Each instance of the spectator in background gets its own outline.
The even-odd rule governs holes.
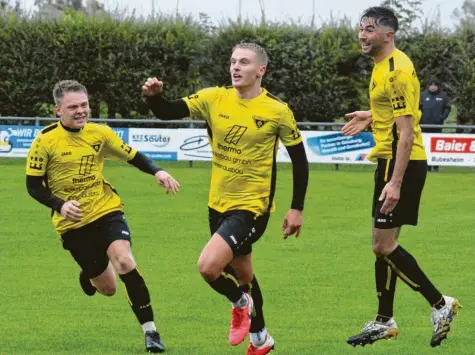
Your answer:
[[[442,126],[450,113],[451,109],[447,93],[441,90],[437,80],[432,80],[429,84],[428,89],[422,92],[421,97],[421,107],[422,113],[421,124],[441,125]],[[428,133],[442,133],[442,127],[438,128],[434,128],[422,127],[422,131]],[[438,171],[439,167],[433,165],[434,171]],[[428,170],[432,172],[432,166],[428,166]]]

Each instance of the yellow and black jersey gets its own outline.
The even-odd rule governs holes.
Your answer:
[[[79,201],[83,219],[79,222],[69,221],[55,211],[52,216],[53,225],[59,234],[88,224],[106,214],[123,209],[122,202],[112,186],[103,177],[104,158],[108,157],[128,161],[135,157],[136,151],[122,141],[110,127],[93,123],[87,123],[83,129],[76,131],[65,128],[59,122],[45,127],[34,140],[28,154],[26,165],[26,174],[30,176],[44,176],[46,185],[51,191],[53,195],[65,201],[74,200]]]
[[[292,112],[287,105],[264,89],[260,95],[252,99],[241,99],[234,88],[214,87],[201,90],[183,99],[187,105],[191,116],[206,120],[209,138],[213,153],[211,185],[209,195],[209,206],[221,213],[230,210],[247,210],[259,215],[272,210],[276,178],[276,155],[280,138],[285,146],[291,146],[303,142]]]
[[[396,123],[396,118],[403,116],[413,116],[414,142],[409,160],[427,160],[420,126],[421,113],[419,108],[420,98],[420,84],[413,63],[406,54],[396,48],[388,57],[374,66],[369,88],[372,119],[372,129],[376,144],[367,159],[375,162],[378,158],[387,159],[394,159],[397,151],[399,132]]]

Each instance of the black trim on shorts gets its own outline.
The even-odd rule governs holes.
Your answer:
[[[131,242],[131,236],[129,228],[122,211],[113,211],[88,224],[75,229],[69,230],[61,235],[64,250],[68,250],[85,275],[89,278],[93,278],[102,274],[106,269],[109,263],[109,258],[107,254],[107,250],[112,243],[117,240],[125,240]]]
[[[209,215],[209,224],[211,236],[217,233],[222,237],[231,248],[234,257],[248,255],[252,252],[252,245],[259,240],[266,230],[270,215],[269,213],[257,217],[253,212],[242,210],[232,210],[221,213],[212,208],[208,207]]]

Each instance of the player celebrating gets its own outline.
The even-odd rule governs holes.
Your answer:
[[[293,197],[291,208],[284,218],[283,231],[285,238],[294,234],[298,237],[302,226],[302,214],[308,179],[308,164],[305,150],[293,114],[287,105],[260,86],[269,60],[263,47],[250,43],[242,43],[233,48],[230,66],[233,87],[216,87],[200,90],[195,94],[178,100],[168,101],[162,95],[163,83],[155,78],[148,78],[143,87],[144,94],[148,97],[150,108],[157,117],[163,119],[176,119],[188,117],[200,117],[206,121],[209,138],[213,153],[211,184],[209,194],[209,218],[211,238],[203,249],[198,262],[199,271],[206,282],[217,292],[227,297],[232,304],[232,316],[229,341],[233,346],[241,343],[250,331],[250,341],[246,355],[266,355],[274,348],[274,340],[266,330],[263,313],[263,299],[259,285],[253,271],[251,260],[252,245],[262,236],[266,228],[270,213],[273,209],[276,179],[276,155],[280,138],[286,147],[293,164]]]
[[[421,133],[419,104],[420,96],[420,86],[414,66],[410,59],[394,46],[394,36],[398,28],[398,20],[392,11],[383,7],[372,7],[365,11],[360,22],[359,39],[363,52],[372,57],[375,63],[371,78],[370,91],[371,110],[354,112],[347,115],[351,120],[343,129],[343,133],[347,135],[357,134],[371,125],[376,144],[368,158],[377,164],[373,202],[373,250],[376,255],[375,270],[376,286],[379,303],[378,313],[376,319],[367,323],[360,334],[351,337],[346,341],[353,346],[369,344],[381,339],[390,339],[398,334],[399,330],[393,316],[393,306],[397,275],[414,290],[420,292],[433,308],[431,318],[433,325],[433,333],[430,343],[432,347],[437,346],[446,338],[455,315],[460,305],[454,297],[443,296],[431,282],[421,269],[413,256],[398,243],[398,238],[402,225],[417,225],[419,205],[427,171],[427,161]]]
[[[176,193],[180,187],[177,181],[163,170],[158,167],[147,157],[124,143],[109,127],[88,122],[89,106],[87,90],[83,85],[75,81],[66,80],[56,83],[53,93],[59,121],[43,129],[33,142],[28,155],[26,168],[28,193],[36,200],[52,209],[52,221],[57,232],[61,237],[64,249],[68,250],[81,268],[80,277],[80,285],[86,294],[92,296],[97,291],[106,296],[113,296],[116,291],[115,271],[125,285],[130,305],[143,329],[145,337],[145,345],[148,352],[159,353],[165,350],[155,326],[149,291],[142,276],[137,269],[130,247],[130,231],[122,211],[123,205],[116,191],[103,177],[104,158],[110,156],[126,161],[141,170],[154,176],[157,183],[165,187],[166,192]]]

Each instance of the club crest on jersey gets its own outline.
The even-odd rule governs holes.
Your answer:
[[[102,144],[93,144],[91,145],[93,149],[97,152],[99,152],[101,145]]]
[[[264,124],[268,122],[268,120],[262,117],[258,116],[252,116],[255,122],[258,129],[262,128],[264,125]]]

